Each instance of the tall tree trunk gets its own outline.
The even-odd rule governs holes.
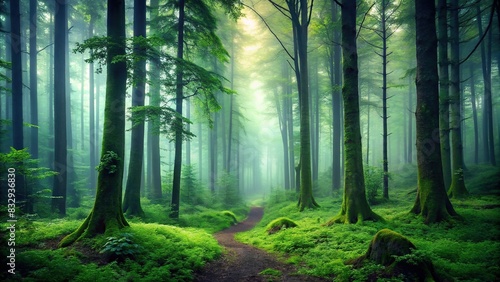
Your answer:
[[[183,92],[183,74],[182,65],[178,64],[176,67],[176,112],[178,116],[176,122],[177,123],[175,135],[175,145],[174,168],[173,174],[172,195],[170,218],[179,218],[180,191],[182,156],[182,121],[180,117],[182,116]],[[177,53],[177,59],[181,61],[183,58],[184,40],[185,4],[185,0],[179,0],[178,4],[179,14],[178,22]]]
[[[447,195],[444,185],[441,157],[441,152],[439,147],[440,139],[436,131],[439,129],[439,99],[437,61],[437,41],[435,21],[435,5],[434,0],[421,0],[415,2],[415,8],[417,56],[417,68],[416,81],[417,93],[416,122],[417,136],[416,140],[418,180],[417,197],[411,212],[423,216],[426,223],[433,223],[448,219],[456,214]]]
[[[31,118],[30,123],[34,125],[38,125],[38,91],[37,68],[37,26],[38,22],[37,9],[37,0],[30,0],[30,38],[29,42],[30,50],[30,96],[30,116]],[[38,129],[36,126],[31,128],[31,133],[30,152],[33,159],[38,159]]]
[[[492,31],[490,28],[487,42],[488,43],[487,48],[486,60],[488,71],[488,83],[485,83],[485,89],[486,87],[490,88],[485,92],[485,111],[487,115],[488,136],[488,149],[490,157],[490,163],[496,167],[496,161],[494,140],[493,123],[493,107],[491,78],[492,60]]]
[[[11,29],[10,36],[10,46],[12,69],[11,75],[12,77],[12,98],[11,102],[12,112],[12,147],[17,150],[22,150],[24,147],[23,120],[23,80],[21,40],[21,25],[20,2],[19,0],[14,0],[10,2],[10,25]],[[26,195],[25,184],[25,176],[17,173],[15,178],[16,182],[16,191],[19,196],[17,200],[22,201],[27,199]]]
[[[24,141],[23,130],[23,103],[22,78],[23,74],[22,67],[22,58],[20,26],[21,24],[20,5],[19,0],[13,0],[10,4],[10,23],[11,27],[10,42],[12,69],[12,124],[13,138],[12,142],[14,149],[19,150],[24,148],[23,139]]]
[[[383,196],[385,199],[389,199],[388,188],[389,175],[388,168],[388,127],[387,122],[388,118],[387,109],[387,68],[388,61],[387,58],[390,54],[387,53],[387,41],[389,37],[387,33],[387,19],[388,17],[386,13],[387,4],[386,0],[382,0],[382,23],[381,21],[382,29],[382,64],[383,68],[382,73],[383,78],[382,93],[383,112],[382,116],[383,122],[383,169],[384,173],[383,180]]]
[[[342,134],[341,124],[342,114],[341,99],[342,101],[341,92],[341,32],[336,28],[333,35],[333,62],[332,99],[333,125],[333,140],[332,144],[333,148],[332,183],[332,191],[335,193],[339,193],[341,186],[341,165],[342,161],[341,154],[341,138]],[[334,23],[338,22],[339,12],[338,5],[332,3],[332,20]]]
[[[89,184],[91,195],[95,194],[96,180],[96,152],[97,142],[96,138],[95,117],[95,112],[94,77],[94,64],[91,62],[89,65],[88,74],[89,72],[89,86],[88,84],[89,92],[89,145],[90,171]],[[94,26],[95,18],[91,15],[89,24],[88,37],[92,39],[94,31]]]
[[[52,195],[52,210],[62,215],[66,215],[66,204],[68,168],[67,159],[67,104],[66,81],[67,83],[66,61],[67,57],[65,57],[67,29],[67,5],[66,1],[55,1],[55,10],[54,53],[59,55],[54,57],[54,109],[58,109],[54,111],[54,170],[59,174],[54,177],[54,181]]]
[[[150,141],[151,167],[149,168],[151,176],[151,180],[152,184],[150,198],[153,203],[160,203],[162,196],[160,148],[160,138],[159,134],[154,132],[153,122],[148,122],[148,132]],[[160,89],[159,77],[153,77],[160,72],[159,67],[155,59],[151,64],[151,72],[153,75],[152,80],[150,101],[149,102],[151,106],[159,107],[161,102]],[[159,0],[151,0],[150,5],[152,7],[150,24],[153,31],[158,31],[159,27],[156,23],[156,20],[158,16],[159,6]]]
[[[438,19],[438,26],[439,70],[439,118],[440,138],[441,142],[440,145],[442,164],[444,184],[447,189],[451,186],[451,166],[450,143],[450,128],[449,109],[450,101],[449,92],[450,88],[449,73],[448,46],[448,18],[447,14],[448,10],[447,5],[447,0],[439,0],[437,9]]]
[[[109,47],[106,57],[107,69],[106,96],[102,149],[96,196],[93,209],[81,226],[74,232],[64,238],[59,245],[63,247],[71,244],[80,238],[91,237],[97,234],[109,234],[129,225],[123,215],[121,202],[122,198],[122,182],[124,165],[125,121],[125,106],[127,67],[125,62],[111,62],[117,56],[125,54],[125,5],[124,0],[108,0],[107,35],[114,44]]]
[[[298,3],[287,1],[291,14],[291,18],[294,32],[293,33],[295,54],[296,74],[299,95],[300,123],[300,179],[300,189],[298,205],[300,212],[307,208],[314,208],[319,206],[314,199],[312,191],[311,145],[310,122],[309,99],[309,84],[307,46],[308,38],[309,13],[307,0],[301,0]]]
[[[142,122],[132,129],[129,165],[125,194],[123,202],[123,211],[130,215],[143,217],[144,215],[140,201],[140,192],[142,176],[144,155],[144,123]],[[132,106],[144,106],[144,100],[146,77],[146,61],[143,59],[134,62],[133,76],[136,84],[133,90],[132,99]],[[134,0],[134,38],[146,37],[146,0]],[[134,54],[140,58],[145,55],[145,48],[140,43],[134,45]],[[132,118],[134,117],[134,113],[132,113]]]
[[[472,107],[474,134],[474,164],[478,164],[479,162],[479,145],[478,134],[478,120],[476,102],[475,78],[474,71],[474,66],[473,64],[469,64],[470,72],[470,83],[471,101]]]
[[[340,214],[332,219],[329,223],[352,223],[361,222],[365,220],[381,220],[382,218],[373,212],[368,204],[366,197],[363,169],[362,147],[361,140],[359,107],[358,70],[358,60],[356,38],[356,5],[355,1],[347,0],[343,0],[341,16],[342,22],[342,40],[343,62],[343,78],[344,84],[342,90],[344,105],[344,151],[345,155],[344,192]]]
[[[483,142],[483,156],[485,162],[489,162],[493,164],[495,162],[494,155],[490,150],[490,129],[489,122],[492,121],[492,117],[490,120],[491,106],[491,52],[489,57],[486,49],[487,41],[488,41],[485,36],[480,45],[482,67],[483,81],[484,85],[483,106],[483,120],[482,124]],[[476,4],[477,14],[476,20],[477,24],[479,33],[477,37],[482,38],[484,33],[483,31],[481,14],[480,3]],[[491,45],[491,39],[489,43]]]
[[[414,123],[412,119],[412,114],[414,113],[413,98],[413,88],[411,84],[411,82],[409,88],[409,92],[408,103],[409,103],[408,107],[408,111],[410,111],[410,113],[408,121],[408,163],[412,164],[413,160],[413,148],[415,144],[413,142],[413,127]],[[409,80],[412,82],[413,81],[412,76],[409,76]]]
[[[451,0],[450,9],[450,17],[451,21],[450,28],[451,64],[450,96],[451,114],[452,159],[452,181],[448,191],[449,196],[455,198],[463,197],[468,194],[465,184],[464,179],[462,134],[461,133],[461,112],[460,77],[460,50],[459,46],[460,42],[459,31],[459,9],[458,0]]]

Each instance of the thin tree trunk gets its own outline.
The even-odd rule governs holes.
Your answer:
[[[96,163],[96,152],[97,142],[96,138],[95,117],[95,107],[94,84],[94,64],[91,62],[89,65],[88,74],[89,72],[89,124],[89,144],[90,172],[89,185],[91,194],[95,194],[96,184],[96,172],[95,168],[97,164]],[[91,38],[93,37],[94,29],[94,25],[95,17],[91,16],[89,24],[88,37]]]
[[[447,0],[439,0],[437,9],[438,19],[438,27],[439,69],[440,88],[439,89],[439,118],[440,138],[441,142],[440,144],[442,163],[443,175],[445,188],[449,188],[451,184],[451,175],[450,134],[450,121],[449,117],[450,93],[449,95],[450,87],[449,75],[448,44],[448,31]]]
[[[153,127],[154,122],[148,122],[148,132],[150,141],[151,167],[149,168],[151,176],[151,189],[150,198],[153,203],[160,203],[162,198],[161,168],[160,151],[160,137],[159,132],[154,132],[157,131]],[[150,93],[151,94],[149,102],[151,106],[159,107],[161,102],[159,77],[154,76],[160,72],[159,67],[155,60],[151,63],[152,83]],[[159,0],[151,0],[150,5],[152,7],[150,25],[152,30],[156,32],[160,27],[156,25],[159,8]]]
[[[341,75],[341,35],[339,30],[335,29],[333,36],[333,66],[332,101],[333,123],[333,154],[332,177],[332,191],[335,193],[339,193],[341,186],[341,163],[343,162],[341,157],[342,135],[341,121],[342,119]],[[332,20],[334,23],[338,22],[339,9],[337,4],[332,3]]]
[[[471,100],[472,108],[474,132],[474,164],[478,164],[479,162],[479,155],[478,124],[478,120],[476,102],[475,78],[474,72],[474,68],[473,64],[469,64],[470,70],[470,82]]]
[[[130,215],[143,217],[145,215],[140,202],[140,192],[143,168],[144,152],[144,123],[142,122],[132,128],[129,166],[125,194],[123,202],[123,211]],[[132,96],[132,107],[144,106],[146,77],[146,60],[134,61],[134,75],[135,85]],[[134,0],[134,38],[146,37],[146,0]],[[144,47],[139,44],[135,44],[133,53],[139,57],[144,56],[145,51]],[[135,116],[133,112],[132,118]]]
[[[468,194],[465,184],[464,179],[462,134],[461,133],[461,118],[460,71],[460,66],[459,62],[460,58],[459,38],[459,9],[458,0],[451,0],[450,9],[450,17],[451,21],[450,26],[451,66],[450,95],[451,117],[452,157],[452,181],[448,191],[449,196],[455,198],[463,197]]]
[[[31,118],[30,123],[38,126],[38,92],[37,59],[37,27],[38,23],[37,6],[37,0],[30,0],[30,50],[29,48],[30,54],[30,116]],[[36,126],[31,128],[31,133],[30,152],[33,159],[38,159],[38,129]]]
[[[177,219],[179,216],[180,194],[181,171],[182,165],[182,121],[180,116],[182,116],[183,94],[183,74],[182,65],[178,64],[176,67],[176,112],[178,116],[176,121],[177,125],[177,129],[175,133],[175,144],[174,167],[173,175],[172,194],[170,217]],[[178,4],[179,14],[178,22],[177,53],[177,60],[183,60],[184,41],[185,5],[185,0],[179,0]]]

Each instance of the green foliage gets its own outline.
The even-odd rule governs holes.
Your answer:
[[[202,230],[191,228],[184,229],[172,226],[139,223],[127,228],[126,233],[117,234],[110,239],[100,235],[92,240],[86,240],[71,247],[52,250],[43,245],[43,241],[34,240],[34,238],[46,238],[45,232],[49,232],[58,238],[74,230],[75,226],[66,231],[67,223],[63,220],[51,221],[52,231],[48,228],[40,228],[35,222],[36,228],[29,234],[19,234],[18,238],[24,240],[16,242],[17,251],[16,256],[16,275],[9,277],[11,281],[173,281],[189,281],[193,279],[193,271],[203,266],[206,261],[211,260],[220,255],[221,249],[213,237],[209,234]],[[107,263],[99,259],[98,249],[121,256],[123,259]],[[141,242],[141,246],[132,242]]]
[[[228,217],[232,219],[233,223],[233,224],[237,224],[238,221],[235,214],[231,211],[225,210],[226,211],[222,211],[221,214]]]
[[[382,202],[374,208],[374,212],[383,215],[387,222],[365,222],[361,224],[335,224],[329,227],[321,225],[333,214],[338,213],[342,199],[334,198],[317,198],[321,207],[315,210],[307,210],[301,213],[297,211],[295,201],[283,201],[267,206],[263,219],[255,229],[235,235],[237,240],[289,257],[288,262],[298,265],[299,273],[328,277],[335,277],[335,281],[364,281],[376,278],[376,273],[386,273],[384,267],[371,263],[367,263],[357,270],[343,263],[364,255],[374,235],[383,228],[388,228],[402,234],[414,243],[418,250],[397,259],[415,263],[428,259],[432,261],[439,277],[452,277],[458,281],[496,281],[500,276],[500,228],[500,209],[498,196],[488,195],[474,195],[467,199],[453,201],[457,211],[464,219],[455,222],[426,225],[421,218],[409,213],[415,199],[415,194],[408,194],[415,188],[405,178],[395,177],[392,198],[388,201]],[[286,229],[268,237],[266,224],[276,218],[285,216],[294,219],[298,227]],[[402,281],[405,277],[397,277],[387,281]],[[478,188],[468,185],[473,190]]]
[[[365,186],[367,199],[369,203],[373,205],[373,204],[377,203],[377,196],[379,195],[379,191],[382,189],[383,183],[383,171],[381,168],[370,166],[365,166],[364,177],[365,175]]]
[[[32,159],[30,153],[28,152],[28,148],[17,150],[11,147],[9,153],[0,153],[0,169],[5,172],[9,167],[15,168],[17,174],[25,175],[30,179],[42,179],[56,175],[57,173],[47,168],[43,167],[38,167],[38,159]],[[2,178],[4,175],[2,173]]]
[[[196,178],[195,168],[191,165],[184,165],[182,173],[181,190],[181,201],[186,204],[194,206],[199,205],[204,205],[207,200],[207,191],[201,186]]]
[[[123,261],[127,258],[133,259],[141,252],[143,248],[137,244],[132,241],[133,235],[129,233],[123,233],[116,237],[108,237],[106,242],[103,246],[100,252],[108,255],[110,260],[114,260]]]
[[[282,275],[282,272],[279,270],[274,269],[270,268],[266,268],[266,269],[260,272],[259,275],[275,276],[278,277]]]
[[[219,178],[217,182],[217,187],[219,188],[217,192],[217,197],[220,202],[224,208],[230,208],[238,206],[243,203],[241,197],[239,193],[237,177],[227,173],[223,173]]]
[[[108,151],[102,155],[100,163],[96,169],[100,172],[104,171],[108,173],[108,174],[112,174],[116,172],[117,171],[118,163],[121,160],[119,156],[113,151]]]

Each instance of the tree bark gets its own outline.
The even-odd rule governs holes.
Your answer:
[[[470,72],[470,81],[471,101],[472,107],[474,138],[474,164],[478,164],[479,162],[479,145],[478,134],[478,120],[477,111],[476,100],[475,79],[474,68],[473,64],[469,64]]]
[[[55,1],[55,18],[54,22],[55,26],[54,33],[54,53],[59,55],[54,57],[54,110],[54,126],[54,170],[59,174],[54,177],[52,196],[52,211],[57,212],[61,215],[66,215],[66,204],[68,168],[67,157],[67,100],[66,86],[67,78],[65,49],[66,51],[67,21],[67,5],[66,1]]]
[[[452,181],[448,191],[449,196],[453,198],[459,198],[468,194],[464,181],[463,150],[461,128],[461,115],[460,70],[460,66],[459,62],[460,58],[459,37],[459,11],[458,0],[451,0],[450,11],[450,16],[451,22],[450,26],[451,64],[450,96],[451,116],[452,158]]]
[[[97,234],[109,234],[128,225],[122,211],[122,187],[125,132],[125,104],[127,69],[126,62],[111,62],[116,55],[125,55],[125,5],[124,0],[108,0],[107,8],[108,12],[107,24],[108,28],[107,35],[114,44],[110,45],[106,57],[107,69],[106,98],[101,159],[96,196],[93,209],[82,225],[74,232],[63,239],[59,245],[63,247],[71,244],[80,238],[91,237]]]
[[[446,189],[450,188],[451,180],[451,166],[450,143],[450,120],[449,115],[450,99],[449,92],[450,88],[449,73],[448,46],[448,18],[447,14],[448,10],[447,5],[447,0],[439,0],[437,9],[438,19],[438,37],[439,75],[439,112],[440,144],[443,174],[444,184]]]
[[[95,103],[94,80],[94,64],[90,62],[88,71],[89,75],[89,125],[89,146],[90,170],[89,185],[91,194],[95,194],[96,186],[96,150],[97,142],[96,138],[95,117]],[[90,15],[89,29],[89,33],[88,37],[91,38],[94,36],[94,28],[95,16]]]
[[[341,90],[341,36],[340,32],[336,28],[333,35],[333,68],[332,73],[333,77],[332,82],[332,101],[333,123],[333,154],[332,177],[332,191],[335,193],[339,193],[341,186],[341,165],[342,161],[341,154],[341,133],[342,131],[341,126],[342,112],[341,101],[342,97]],[[332,14],[332,20],[334,23],[338,22],[338,16],[339,12],[338,5],[332,2],[333,9]]]
[[[151,167],[149,168],[151,176],[151,189],[150,198],[153,203],[160,203],[162,196],[160,148],[160,137],[159,132],[154,134],[153,123],[149,121],[148,126],[148,132],[150,141]],[[151,106],[159,107],[161,102],[159,78],[155,76],[160,72],[158,64],[153,60],[151,64],[152,82],[150,93],[151,94],[149,102]],[[156,23],[156,19],[158,16],[159,4],[159,0],[152,0],[150,3],[151,9],[151,18],[150,27],[153,31],[157,31],[159,28]]]
[[[37,6],[37,0],[30,0],[30,38],[29,42],[30,50],[30,96],[30,116],[31,118],[30,123],[34,125],[38,125],[38,92],[37,59],[37,27],[38,23]],[[31,127],[30,132],[31,136],[30,145],[30,153],[33,159],[38,159],[38,127]]]
[[[129,165],[125,194],[123,202],[123,211],[129,215],[144,217],[144,212],[141,207],[140,198],[141,194],[140,192],[142,176],[144,155],[144,123],[142,122],[132,129]],[[132,96],[132,106],[144,106],[144,100],[146,76],[146,62],[143,58],[145,52],[144,47],[139,44],[135,44],[134,49],[134,54],[140,58],[134,62],[133,76],[135,83]],[[146,0],[134,0],[134,38],[146,37]],[[132,119],[135,116],[133,112]]]
[[[182,121],[180,116],[182,116],[183,94],[183,72],[181,64],[176,65],[176,112],[178,116],[176,121],[175,144],[174,166],[173,173],[172,195],[170,217],[177,219],[179,216],[180,194],[181,171],[182,167]],[[179,14],[178,22],[177,53],[177,59],[181,61],[183,59],[184,41],[185,4],[185,0],[179,0],[178,4]]]
[[[342,90],[344,105],[344,152],[345,156],[344,191],[343,199],[340,214],[332,219],[329,223],[352,223],[361,222],[367,220],[382,220],[382,218],[373,212],[368,204],[366,197],[363,169],[362,150],[359,109],[358,68],[358,60],[356,40],[356,5],[355,1],[347,0],[343,0],[341,16],[342,22],[342,40],[343,62],[343,78],[344,84]]]
[[[448,198],[444,185],[441,157],[439,130],[439,99],[437,61],[437,42],[435,20],[435,8],[434,0],[421,0],[415,2],[415,8],[417,56],[417,69],[416,82],[417,92],[416,123],[417,135],[416,140],[418,180],[417,197],[411,212],[422,216],[427,224],[446,220],[451,216],[455,217],[456,213]]]

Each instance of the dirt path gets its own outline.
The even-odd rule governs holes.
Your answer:
[[[196,275],[195,281],[213,282],[266,281],[327,281],[327,280],[296,274],[296,270],[294,266],[278,261],[276,257],[257,248],[235,241],[234,237],[235,233],[246,231],[254,227],[261,219],[263,215],[263,207],[253,207],[250,212],[246,220],[214,235],[217,240],[226,250],[221,258],[209,263],[200,271]],[[282,271],[280,276],[259,275],[259,273],[268,268]]]

